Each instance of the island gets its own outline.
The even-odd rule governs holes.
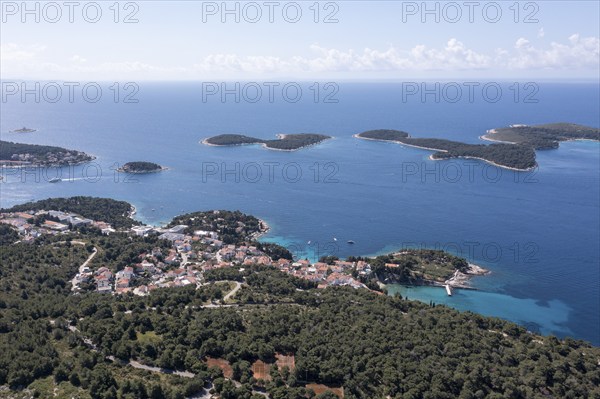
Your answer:
[[[276,140],[267,140],[236,134],[224,134],[207,138],[201,141],[203,144],[213,146],[234,146],[241,145],[260,144],[264,147],[272,150],[291,151],[318,144],[325,140],[333,138],[330,136],[318,134],[300,133],[302,134],[278,134]]]
[[[470,398],[599,397],[598,364],[600,349],[584,341],[537,334],[511,322],[431,303],[412,301],[398,294],[386,295],[357,281],[374,273],[404,281],[443,281],[452,271],[469,272],[468,262],[443,251],[409,250],[373,258],[338,260],[329,258],[311,265],[309,261],[267,254],[252,237],[265,228],[259,218],[236,211],[206,210],[179,216],[163,227],[124,223],[132,207],[126,203],[103,198],[75,197],[40,201],[0,210],[0,396],[9,398],[156,398],[213,397],[238,399],[435,398]]]
[[[92,161],[95,157],[80,151],[66,149],[60,147],[19,143],[4,141],[0,141],[0,166],[7,167],[38,166],[56,166],[75,165]]]
[[[127,173],[137,174],[152,173],[158,172],[168,169],[160,165],[152,162],[140,161],[136,161],[134,162],[130,162],[126,163],[121,167],[117,169],[118,172]]]
[[[438,160],[456,158],[467,158],[478,159],[489,163],[499,167],[516,170],[523,171],[531,170],[537,166],[535,151],[532,147],[525,145],[520,145],[504,143],[500,143],[488,145],[478,144],[470,144],[443,139],[431,138],[413,138],[407,133],[402,131],[386,129],[381,129],[377,130],[372,130],[360,133],[353,136],[362,139],[392,142],[423,149],[437,151],[429,157],[433,160]]]
[[[600,129],[576,124],[575,123],[555,123],[535,125],[526,125],[520,124],[507,127],[488,130],[486,135],[480,137],[485,140],[506,143],[526,145],[534,148],[538,150],[555,149],[559,147],[559,143],[564,141],[585,140],[600,141]]]
[[[30,133],[35,132],[38,130],[25,127],[22,127],[22,128],[11,131],[11,133]]]

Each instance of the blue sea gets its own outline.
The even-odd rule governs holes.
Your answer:
[[[401,82],[362,83],[338,82],[334,90],[321,84],[318,97],[311,83],[302,84],[302,97],[295,103],[280,94],[251,103],[252,95],[204,98],[201,83],[140,83],[135,103],[115,102],[107,83],[100,101],[91,104],[78,95],[70,102],[66,96],[56,103],[11,97],[2,103],[0,129],[2,140],[61,146],[84,151],[98,157],[91,165],[45,170],[3,170],[4,182],[0,183],[0,206],[4,207],[48,197],[87,195],[127,200],[136,206],[139,221],[159,225],[184,212],[214,209],[238,209],[266,220],[272,229],[261,239],[286,245],[296,256],[314,259],[324,255],[376,255],[404,248],[436,248],[448,250],[492,271],[491,275],[473,279],[477,291],[458,290],[452,298],[437,288],[390,286],[390,291],[416,299],[512,320],[535,332],[586,339],[600,346],[600,144],[582,141],[562,143],[559,149],[537,152],[539,169],[528,173],[500,169],[475,160],[429,161],[430,151],[353,138],[354,134],[370,129],[383,128],[405,130],[415,137],[437,137],[474,143],[489,129],[514,124],[530,124],[565,121],[600,127],[600,91],[597,83],[538,82],[533,103],[510,88],[513,82],[502,82],[503,95],[495,103],[477,91],[473,99],[463,96],[458,102],[443,96],[404,96]],[[235,133],[270,139],[281,133],[321,133],[335,137],[319,145],[293,152],[270,151],[258,146],[212,147],[199,144],[203,138],[224,133]],[[139,160],[156,162],[169,168],[166,172],[128,177],[114,172],[121,164]],[[9,133],[23,126],[38,129],[36,133]],[[61,183],[48,183],[49,178],[62,177]]]

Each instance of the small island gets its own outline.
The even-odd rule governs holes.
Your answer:
[[[325,140],[333,138],[331,136],[316,134],[301,133],[303,134],[278,134],[276,140],[267,140],[236,134],[224,134],[207,138],[201,141],[203,144],[213,146],[235,146],[242,145],[261,144],[266,148],[274,150],[287,151],[292,151],[320,143]]]
[[[458,158],[469,158],[482,160],[496,166],[514,170],[525,171],[533,169],[537,166],[535,151],[532,147],[525,145],[520,145],[505,143],[500,143],[488,145],[478,144],[470,144],[443,139],[431,138],[413,138],[407,133],[402,131],[386,129],[381,129],[363,132],[354,136],[361,139],[393,142],[408,146],[435,151],[429,158],[435,160]]]
[[[497,142],[526,145],[535,148],[536,150],[555,149],[559,147],[559,143],[563,141],[584,140],[600,141],[600,129],[571,123],[549,123],[551,124],[530,125],[512,125],[508,127],[488,130],[486,135],[481,136],[482,139]]]
[[[32,133],[37,131],[38,130],[29,128],[25,127],[22,127],[21,129],[17,129],[10,132],[13,133]]]
[[[27,144],[4,141],[0,141],[0,166],[9,167],[40,166],[48,167],[51,166],[58,166],[75,165],[91,161],[96,158],[80,151],[66,149],[60,147],[41,145]]]
[[[152,162],[140,161],[136,161],[134,162],[129,162],[125,164],[116,171],[126,173],[140,174],[151,173],[159,172],[168,169],[160,165]]]

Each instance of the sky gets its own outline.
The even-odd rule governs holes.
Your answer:
[[[443,79],[493,78],[504,79],[600,80],[600,1],[444,1],[440,2],[404,1],[258,1],[254,2],[220,1],[107,1],[1,2],[0,55],[0,79],[98,81],[127,80],[259,80],[279,79],[400,80],[408,78]]]

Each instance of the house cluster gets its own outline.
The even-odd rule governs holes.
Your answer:
[[[81,226],[94,226],[101,230],[103,234],[109,234],[115,231],[110,224],[100,221],[94,221],[80,216],[73,213],[67,213],[53,210],[47,211],[42,210],[35,212],[31,211],[27,212],[16,212],[0,213],[0,223],[4,223],[15,227],[21,237],[21,242],[26,242],[31,243],[36,238],[43,234],[59,234]],[[42,216],[48,216],[55,220],[45,220],[38,225],[31,223],[33,219]]]
[[[371,272],[370,265],[364,261],[352,262],[337,260],[331,265],[323,262],[310,263],[307,259],[294,262],[284,259],[280,259],[274,264],[278,269],[293,276],[318,283],[318,288],[323,288],[332,285],[347,285],[356,288],[365,288],[366,286],[351,275],[354,270],[361,276],[368,276]]]
[[[350,262],[338,260],[331,264],[319,262],[312,264],[307,260],[291,261],[284,259],[274,261],[256,246],[224,244],[217,232],[211,231],[197,230],[190,234],[186,225],[178,225],[170,228],[157,228],[149,226],[136,226],[131,229],[131,235],[145,235],[151,233],[158,233],[160,238],[169,241],[171,245],[167,250],[155,248],[150,253],[144,253],[139,256],[139,263],[118,272],[114,276],[108,273],[102,268],[100,273],[96,272],[95,279],[98,292],[109,292],[117,294],[129,292],[138,295],[145,295],[157,288],[170,287],[178,287],[190,285],[200,286],[204,280],[203,273],[210,270],[233,267],[241,268],[255,264],[276,267],[281,271],[300,278],[316,282],[321,288],[332,285],[346,285],[362,289],[366,286],[351,275],[355,271],[363,277],[371,273],[370,265],[366,261]]]
[[[371,273],[370,265],[365,261],[351,262],[336,260],[332,265],[321,262],[312,263],[307,260],[290,261],[285,259],[274,261],[256,246],[225,244],[216,231],[197,230],[190,234],[186,225],[180,225],[164,228],[141,225],[132,227],[129,232],[133,235],[144,236],[152,233],[169,242],[171,246],[166,249],[157,247],[139,255],[139,262],[114,273],[104,265],[93,272],[87,264],[82,265],[72,281],[73,290],[78,292],[81,284],[94,284],[98,292],[119,294],[131,292],[137,295],[145,295],[154,289],[166,287],[199,286],[203,281],[203,272],[214,269],[230,267],[242,267],[258,264],[275,267],[281,271],[300,278],[315,282],[321,287],[332,285],[346,285],[358,288],[366,286],[352,276],[354,270],[363,277]],[[59,234],[81,226],[95,226],[105,235],[116,231],[107,223],[84,218],[77,214],[51,210],[51,211],[0,213],[0,222],[14,226],[20,233],[21,241],[30,242],[42,234]],[[49,216],[52,220],[41,218],[42,223],[32,224],[32,219],[44,215]]]

